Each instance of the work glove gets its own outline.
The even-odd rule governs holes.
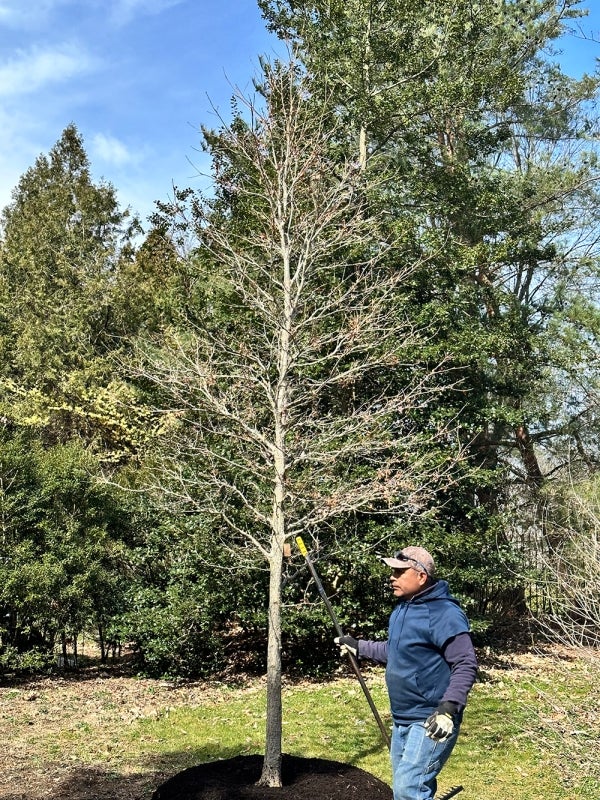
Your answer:
[[[342,653],[349,653],[357,658],[358,656],[358,640],[350,636],[343,636],[334,638],[334,643],[338,645]]]
[[[458,705],[450,701],[443,701],[438,707],[435,712],[428,717],[425,722],[426,734],[429,738],[438,741],[443,741],[447,739],[452,735],[454,728],[454,721],[459,709]]]

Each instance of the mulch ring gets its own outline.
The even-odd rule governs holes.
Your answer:
[[[282,761],[282,788],[270,788],[256,785],[262,771],[263,757],[259,755],[242,756],[198,765],[187,769],[174,776],[158,788],[152,796],[152,800],[350,800],[392,800],[392,791],[390,787],[369,773],[348,764],[316,758],[302,758],[284,754]]]

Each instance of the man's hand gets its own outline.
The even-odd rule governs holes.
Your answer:
[[[424,724],[427,732],[426,735],[430,738],[437,741],[443,741],[449,738],[452,734],[454,730],[454,721],[459,709],[457,704],[449,701],[443,701],[438,707],[434,713],[428,717]]]
[[[351,653],[354,657],[358,657],[358,640],[352,637],[348,636],[343,636],[334,638],[334,643],[338,645],[342,653]]]

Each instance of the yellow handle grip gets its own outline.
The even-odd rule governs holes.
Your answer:
[[[306,547],[301,537],[299,536],[297,537],[296,538],[296,542],[299,549],[302,555],[306,558],[308,554],[308,552]]]

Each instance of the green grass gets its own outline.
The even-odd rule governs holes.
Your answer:
[[[27,752],[32,769],[41,769],[50,762],[88,767],[114,777],[127,776],[144,781],[145,798],[164,777],[201,762],[264,752],[265,688],[262,680],[250,680],[243,684],[199,683],[173,686],[163,681],[109,678],[93,682],[63,683],[59,711],[46,712],[57,701],[52,683],[4,695],[3,734],[19,753]],[[600,702],[597,693],[600,666],[574,658],[558,658],[529,653],[518,656],[490,654],[472,691],[458,744],[440,777],[440,793],[459,783],[465,787],[460,800],[580,800],[600,797],[600,769],[598,765]],[[390,774],[387,748],[358,683],[350,676],[326,682],[287,683],[283,692],[283,752],[303,757],[317,757],[350,763],[389,783]],[[386,724],[390,723],[383,670],[364,671],[373,699]]]
[[[283,748],[286,753],[307,757],[320,757],[354,764],[387,781],[389,774],[386,747],[359,686],[349,678],[329,683],[318,683],[286,686],[283,693]],[[142,760],[157,759],[164,765],[170,763],[189,765],[203,761],[243,754],[260,753],[264,751],[265,692],[261,684],[247,688],[221,690],[217,699],[194,708],[177,708],[161,718],[141,721],[130,734],[130,745],[135,748]],[[387,703],[382,680],[378,678],[370,687],[376,704],[383,712]]]
[[[484,679],[474,687],[458,744],[440,779],[440,792],[460,783],[466,788],[461,797],[482,800],[562,800],[598,796],[599,784],[582,776],[579,785],[564,780],[559,756],[547,750],[544,731],[534,710],[540,703],[538,685],[518,674]],[[247,688],[221,689],[212,700],[193,708],[179,708],[156,719],[140,721],[131,732],[127,748],[136,752],[140,765],[150,759],[174,771],[200,762],[242,754],[262,753],[264,745],[265,695],[260,685]],[[284,752],[301,756],[320,757],[350,763],[389,783],[388,751],[358,684],[351,678],[328,683],[289,685],[284,689]],[[386,694],[382,674],[373,672],[368,679],[372,696],[385,721],[389,722]],[[553,682],[548,676],[541,684],[548,686]],[[561,687],[568,695],[568,686]]]

